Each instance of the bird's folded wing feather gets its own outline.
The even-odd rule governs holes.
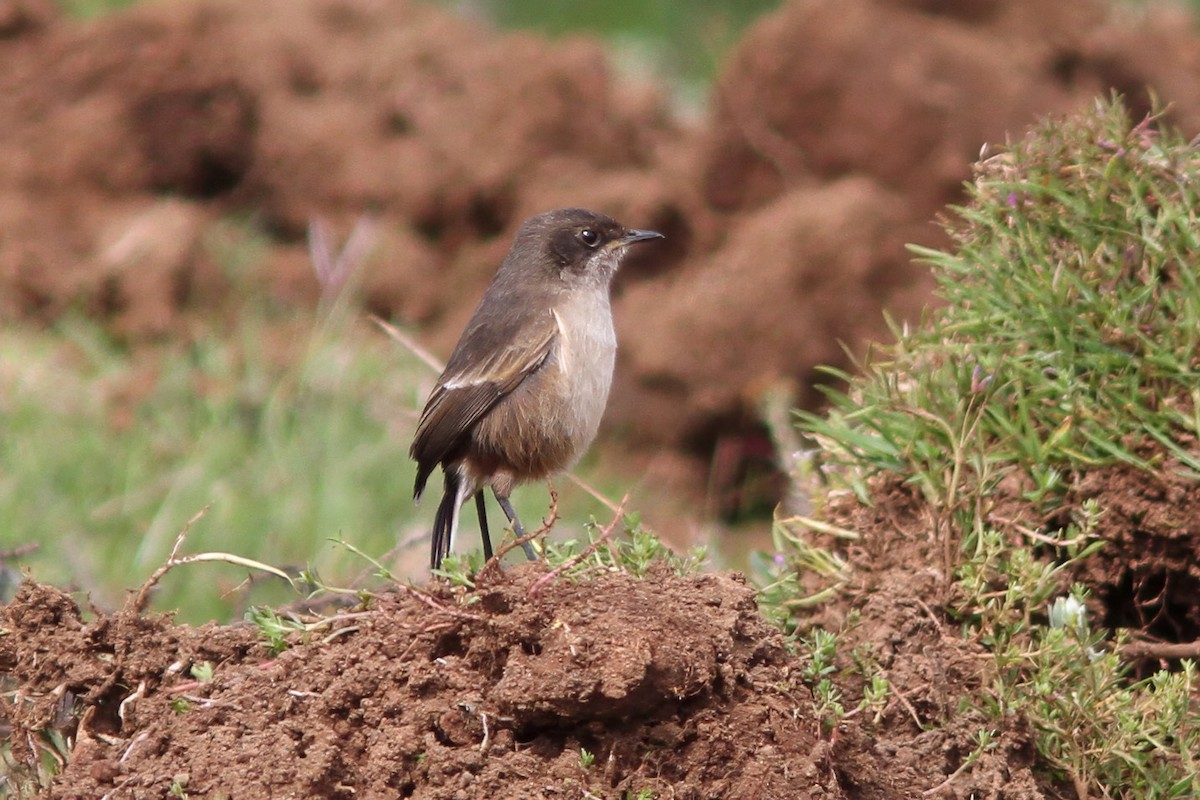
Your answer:
[[[471,353],[475,341],[471,330],[460,345],[422,412],[411,450],[412,456],[422,464],[434,464],[450,456],[460,443],[461,438],[502,398],[513,391],[531,374],[541,367],[551,352],[558,335],[558,328],[552,315],[546,314],[528,322],[510,344],[486,354]],[[456,362],[464,365],[455,371]]]

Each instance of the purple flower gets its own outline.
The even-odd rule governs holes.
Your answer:
[[[979,393],[988,387],[993,380],[994,375],[990,375],[984,376],[981,366],[977,365],[973,368],[971,383],[971,389],[972,393]]]

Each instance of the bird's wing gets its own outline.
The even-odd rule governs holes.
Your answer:
[[[497,402],[518,387],[523,380],[543,365],[558,337],[558,327],[552,313],[546,313],[525,321],[506,346],[487,350],[484,343],[488,337],[480,327],[468,329],[423,410],[410,452],[419,465],[417,495],[428,475],[436,464],[453,456],[462,439]]]

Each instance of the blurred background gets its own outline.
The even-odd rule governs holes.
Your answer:
[[[328,585],[352,586],[374,569],[342,539],[406,577],[422,580],[433,501],[414,508],[407,445],[436,370],[369,320],[375,314],[437,357],[446,357],[524,217],[550,208],[581,204],[669,236],[625,265],[614,291],[621,354],[602,439],[560,491],[558,537],[573,537],[622,498],[677,549],[709,544],[716,565],[742,567],[748,548],[764,546],[775,506],[805,502],[789,490],[798,449],[789,409],[819,407],[819,365],[851,366],[894,323],[916,320],[931,298],[929,281],[904,244],[945,245],[934,217],[959,196],[983,147],[1019,135],[1040,115],[1068,113],[1116,90],[1141,114],[1158,98],[1185,133],[1200,131],[1200,39],[1191,5],[1096,0],[793,0],[789,2],[402,2],[398,0],[158,0],[147,2],[0,0],[0,436],[0,545],[6,594],[23,573],[87,593],[99,607],[114,608],[168,557],[178,532],[202,509],[181,552],[224,551],[292,569],[314,568]],[[280,583],[222,563],[186,566],[164,578],[154,605],[192,621],[238,617],[248,603],[295,599]],[[547,513],[548,493],[536,484],[517,493],[527,521]],[[459,548],[478,545],[470,523]]]

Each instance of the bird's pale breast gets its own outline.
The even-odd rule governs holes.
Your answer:
[[[595,438],[607,401],[614,368],[616,342],[607,292],[577,292],[566,295],[553,312],[560,331],[546,364],[496,405],[475,430],[467,469],[482,476],[498,468],[517,482],[540,479],[574,464]]]

